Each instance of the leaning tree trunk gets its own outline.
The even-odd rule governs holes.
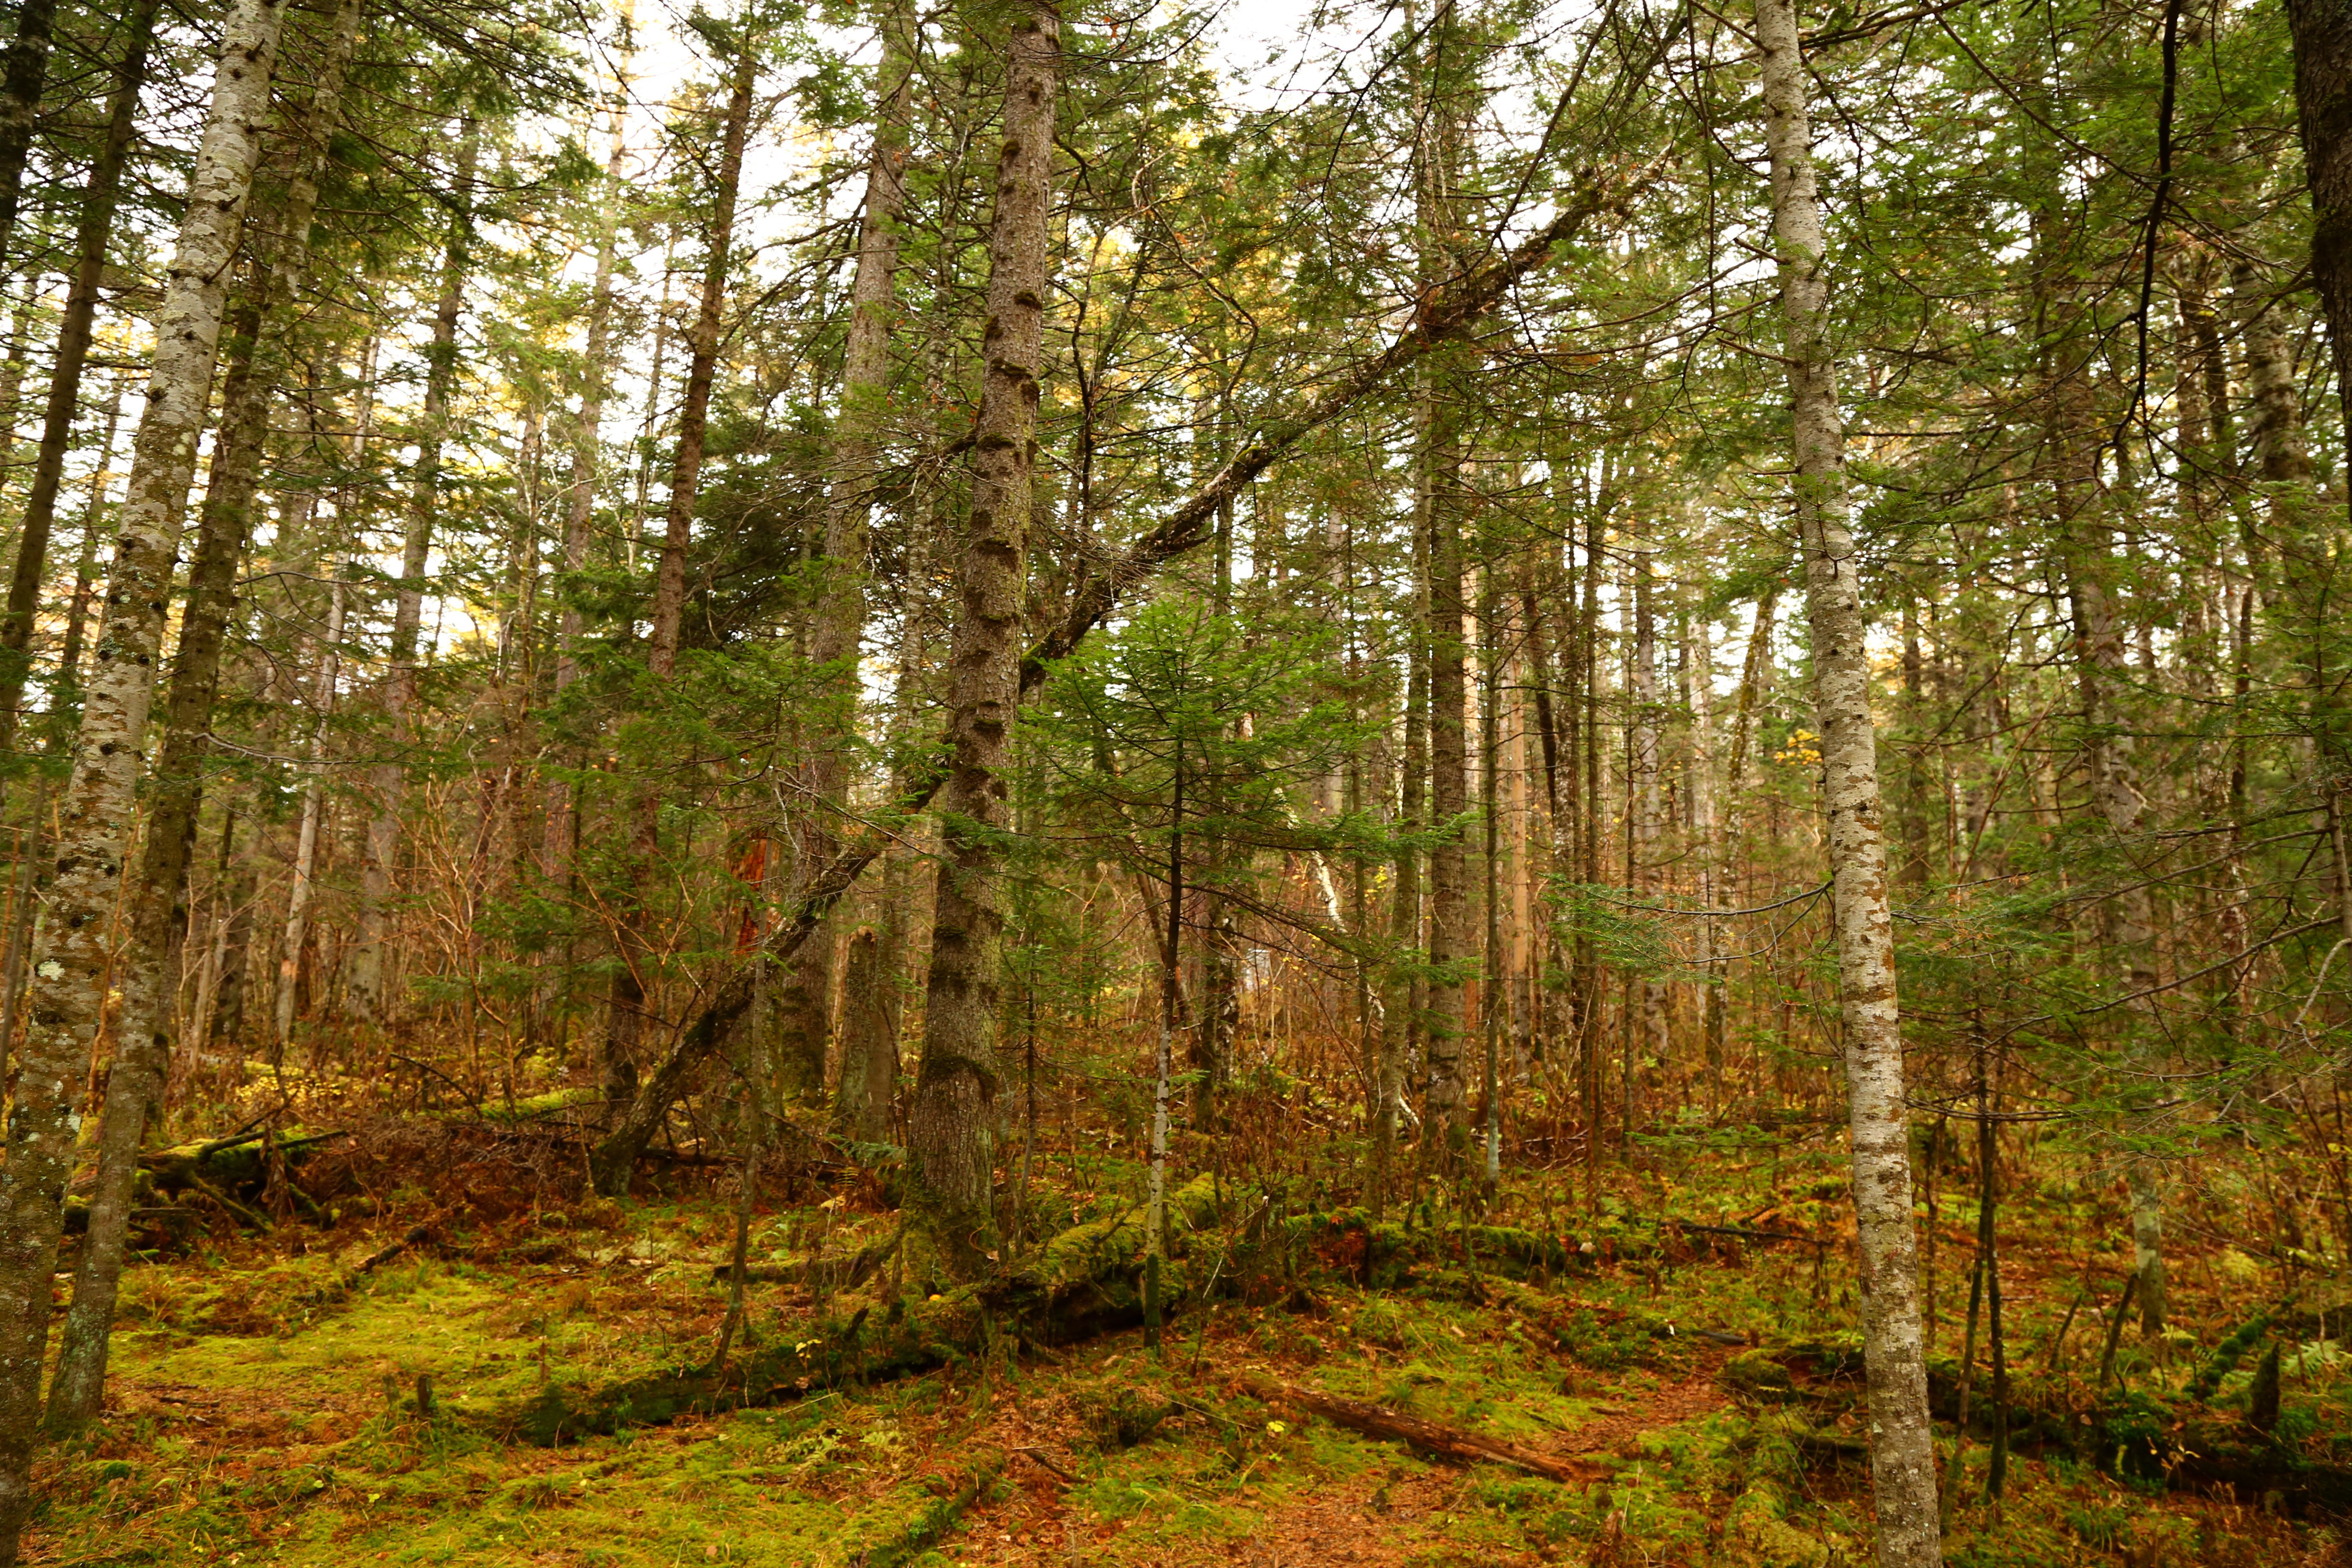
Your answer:
[[[1150,532],[1108,560],[1081,563],[1062,615],[1018,661],[1018,693],[1042,684],[1053,665],[1072,653],[1161,566],[1206,542],[1208,526],[1226,502],[1312,434],[1444,343],[1454,342],[1479,322],[1513,284],[1541,267],[1591,218],[1649,178],[1646,167],[1583,178],[1544,228],[1436,291],[1380,354],[1339,373],[1333,384],[1288,415],[1265,420],[1218,473],[1168,512]],[[752,963],[712,990],[694,1018],[677,1031],[677,1045],[636,1094],[624,1125],[607,1142],[642,1148],[671,1102],[667,1100],[750,1008],[759,966],[788,959],[895,835],[866,832],[848,843],[769,926]],[[896,803],[902,814],[921,812],[953,782],[953,733],[942,739],[938,763],[927,762],[908,775]]]
[[[1020,694],[1025,533],[1031,511],[1052,205],[1050,180],[1055,122],[1060,19],[1053,0],[1027,0],[1012,24],[991,242],[982,385],[971,463],[972,489],[959,573],[960,601],[949,658],[951,759],[940,802],[946,854],[939,877],[924,1036],[910,1119],[909,1146],[919,1200],[934,1238],[952,1268],[971,1269],[992,1231],[991,1118],[999,1079],[995,1043],[1003,917],[999,838],[1009,826],[1004,763]]]
[[[758,42],[748,35],[740,37],[725,122],[705,271],[670,485],[664,548],[657,563],[647,668],[656,686],[667,688],[674,679],[684,615],[686,561],[704,455],[709,401],[715,377],[736,210],[757,75]],[[635,1068],[654,954],[643,931],[645,897],[657,850],[657,796],[645,784],[633,803],[625,916],[616,922],[620,961],[608,994],[604,1078],[609,1095],[635,1087]],[[591,1169],[597,1191],[611,1195],[627,1192],[637,1156],[652,1136],[655,1123],[638,1116],[635,1106],[592,1155]]]
[[[1793,0],[1759,0],[1756,7],[1785,337],[1784,353],[1792,402],[1796,506],[1804,560],[1822,757],[1848,1091],[1879,1561],[1886,1568],[1934,1568],[1942,1562],[1932,1438],[1916,1286],[1916,1253],[1889,891],[1864,612],[1843,484],[1843,429],[1828,335],[1824,233],[1811,152],[1807,81]]]
[[[77,227],[75,264],[55,348],[42,435],[26,499],[18,547],[5,612],[0,612],[0,753],[12,744],[29,671],[29,648],[47,575],[47,553],[90,345],[104,264],[137,115],[160,0],[136,0],[125,19],[127,38],[103,140],[85,187]]]
[[[359,31],[363,0],[341,0],[320,61],[296,177],[288,190],[276,244],[265,247],[226,388],[168,697],[159,759],[149,787],[144,849],[139,877],[126,891],[128,939],[115,967],[123,999],[100,1133],[97,1179],[47,1414],[51,1433],[68,1433],[99,1413],[143,1127],[167,1072],[171,1046],[168,991],[176,972],[173,938],[194,841],[221,666],[268,437],[272,397],[288,364],[285,338],[306,264],[323,155],[341,121],[341,89]]]
[[[463,119],[432,334],[409,509],[389,645],[383,705],[389,726],[388,746],[396,749],[405,739],[419,694],[416,664],[425,578],[435,521],[439,509],[442,455],[457,369],[457,333],[467,281],[474,235],[472,198],[480,144],[480,121],[471,110]],[[387,1006],[387,926],[399,849],[406,768],[394,753],[370,770],[374,808],[365,838],[357,937],[352,950],[349,994],[360,1015],[381,1021]]]
[[[228,16],[213,96],[155,327],[155,363],[137,435],[106,598],[108,608],[64,800],[45,950],[34,964],[29,1018],[7,1130],[5,1184],[0,1184],[0,1568],[16,1562],[30,1502],[29,1470],[37,1434],[41,1372],[51,1310],[51,1285],[80,1096],[107,992],[107,928],[121,890],[121,863],[137,809],[135,790],[176,552],[219,343],[223,304],[270,107],[270,87],[283,16],[280,0],[240,0]]]

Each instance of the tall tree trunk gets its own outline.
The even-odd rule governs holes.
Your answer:
[[[601,426],[610,379],[611,332],[620,211],[628,158],[625,134],[631,56],[625,52],[616,80],[610,132],[610,147],[601,193],[604,202],[589,307],[583,366],[584,383],[575,426],[567,510],[561,549],[564,583],[561,594],[552,700],[559,703],[579,676],[579,647],[584,624],[577,599],[577,577],[585,569],[601,470]],[[550,885],[560,889],[569,882],[579,837],[570,778],[557,777],[547,782],[542,853],[543,875]],[[652,384],[657,402],[659,365],[656,360]],[[574,752],[570,759],[575,768],[584,760]]]
[[[440,499],[442,458],[457,366],[457,337],[475,241],[473,201],[481,136],[479,118],[470,110],[463,116],[456,158],[432,337],[426,350],[427,370],[391,637],[382,705],[388,723],[387,756],[370,771],[374,809],[367,828],[357,931],[352,956],[349,994],[356,1012],[377,1022],[386,1020],[391,1001],[387,991],[389,906],[397,872],[407,769],[396,752],[408,739],[420,684],[416,667],[426,570]]]
[[[656,567],[646,666],[656,687],[667,688],[674,679],[684,617],[687,559],[705,452],[709,403],[716,373],[737,205],[758,73],[759,39],[748,30],[739,31],[709,234],[707,257],[673,463],[663,548]],[[633,1091],[654,953],[643,930],[645,896],[658,851],[658,799],[649,784],[640,786],[631,808],[629,915],[618,922],[620,958],[608,995],[604,1079],[609,1095],[618,1100]],[[597,1191],[612,1195],[628,1190],[635,1160],[654,1129],[635,1114],[625,1117],[591,1158]]]
[[[1869,699],[1871,681],[1866,630],[1843,482],[1844,432],[1837,395],[1825,274],[1826,245],[1811,150],[1807,79],[1793,0],[1758,0],[1756,10],[1792,421],[1796,508],[1805,566],[1822,757],[1849,1106],[1879,1562],[1885,1568],[1936,1568],[1943,1560],[1920,1320],[1900,1017],[1896,995],[1882,797]]]
[[[890,355],[916,45],[915,18],[910,0],[878,0],[877,9],[882,52],[877,76],[873,131],[844,355],[839,405],[833,427],[821,595],[814,617],[809,654],[828,703],[807,769],[813,812],[792,874],[801,883],[832,859],[839,845],[835,812],[847,804],[850,763],[856,741],[860,654],[866,616],[868,532],[891,378]],[[822,934],[803,945],[778,988],[778,1058],[786,1093],[811,1098],[822,1096],[834,943]]]
[[[1704,610],[1692,617],[1685,655],[1689,671],[1691,742],[1686,774],[1691,819],[1689,848],[1697,868],[1697,904],[1710,910],[1720,902],[1724,866],[1721,841],[1716,830],[1714,667],[1713,628]],[[1722,933],[1713,919],[1696,921],[1694,962],[1702,979],[1699,1012],[1703,1021],[1719,1009],[1720,980],[1715,956]],[[1702,1027],[1710,1110],[1719,1103],[1723,1064],[1721,1035]]]
[[[310,906],[316,893],[316,862],[323,820],[327,741],[335,696],[347,593],[341,574],[330,588],[329,613],[316,655],[318,662],[312,701],[313,719],[308,749],[295,857],[290,868],[290,884],[278,965],[273,1040],[281,1052],[290,1041],[295,1019],[295,992],[301,954],[307,941]]]
[[[1733,718],[1717,853],[1718,897],[1739,887],[1736,870],[1745,858],[1747,770],[1753,746],[1759,706],[1770,661],[1770,643],[1780,592],[1777,584],[1758,603]],[[1712,1064],[1724,1061],[1728,1009],[1729,962],[1717,960],[1717,972],[1707,988],[1704,1021],[1706,1059]],[[1738,905],[1743,899],[1733,895],[1728,901]]]
[[[1427,567],[1426,642],[1429,668],[1430,814],[1440,834],[1429,852],[1430,913],[1425,1136],[1441,1136],[1450,1158],[1467,1135],[1469,1103],[1461,1061],[1466,1016],[1464,970],[1475,949],[1470,924],[1467,853],[1461,819],[1468,807],[1468,788],[1463,523],[1468,502],[1463,479],[1465,355],[1434,354],[1423,378],[1422,516]],[[1425,289],[1456,277],[1464,262],[1463,146],[1465,136],[1464,37],[1455,0],[1438,0],[1416,86],[1424,130],[1416,155],[1418,271]]]
[[[1020,694],[1025,537],[1033,502],[1035,417],[1041,389],[1061,21],[1053,0],[1023,0],[1012,9],[986,304],[982,382],[971,460],[971,493],[958,576],[960,597],[949,664],[951,758],[940,805],[947,851],[939,876],[923,1042],[910,1120],[910,1161],[932,1237],[951,1268],[971,1270],[992,1234],[991,1124],[999,1079],[995,1046],[1003,910],[997,837],[1006,826],[1005,761]]]
[[[1421,853],[1408,841],[1422,827],[1426,805],[1427,752],[1426,721],[1427,702],[1425,530],[1416,525],[1412,545],[1414,607],[1407,630],[1407,679],[1395,833],[1400,842],[1394,857],[1389,923],[1390,964],[1383,971],[1377,1114],[1374,1126],[1374,1164],[1371,1203],[1376,1214],[1385,1212],[1405,1098],[1405,1071],[1416,1034],[1416,1005],[1420,995],[1422,902]]]
[[[1588,887],[1600,884],[1601,832],[1604,820],[1600,713],[1599,592],[1602,573],[1605,508],[1596,501],[1586,508],[1582,598],[1578,616],[1579,670],[1581,679],[1584,797],[1580,864],[1582,879]],[[1602,982],[1597,944],[1590,934],[1580,934],[1577,955],[1577,1005],[1589,1203],[1597,1203],[1599,1152],[1605,1117],[1603,1086]]]
[[[1500,1025],[1508,1006],[1505,987],[1508,972],[1502,951],[1498,770],[1500,766],[1501,602],[1496,585],[1496,566],[1490,558],[1480,564],[1478,613],[1480,690],[1478,696],[1481,812],[1484,837],[1482,857],[1484,931],[1482,934],[1479,1019],[1483,1049],[1482,1109],[1485,1177],[1490,1187],[1500,1178]]]
[[[106,998],[107,927],[121,889],[122,858],[136,813],[135,788],[176,552],[219,343],[224,300],[270,108],[270,88],[284,12],[279,0],[239,0],[227,18],[213,96],[155,327],[155,363],[137,435],[106,602],[109,605],[65,798],[45,950],[34,966],[30,1017],[6,1138],[6,1182],[0,1184],[0,1568],[15,1563],[30,1502],[29,1470],[38,1430],[40,1383],[65,1184],[70,1173],[77,1109]]]
[[[168,1069],[171,1046],[169,996],[187,868],[194,843],[221,663],[267,442],[273,395],[289,363],[284,342],[307,263],[320,166],[341,118],[341,91],[360,26],[362,0],[341,0],[316,69],[317,80],[275,245],[260,245],[252,301],[239,315],[173,666],[156,768],[149,787],[145,840],[139,877],[125,891],[127,938],[114,971],[123,999],[100,1132],[96,1184],[47,1410],[52,1433],[72,1431],[94,1418],[100,1407],[142,1131]]]
[[[0,613],[0,752],[12,744],[26,681],[31,638],[46,578],[47,552],[90,343],[103,268],[145,75],[160,0],[135,0],[125,20],[127,40],[109,108],[106,132],[84,192],[77,227],[74,268],[57,340],[42,436],[27,492],[5,610]]]
[[[835,1102],[836,1120],[848,1137],[872,1144],[888,1142],[892,1090],[898,1070],[894,997],[897,977],[883,967],[883,947],[878,931],[869,929],[856,932],[848,944],[843,984],[841,1068]]]
[[[121,409],[121,381],[115,377],[111,387],[82,526],[82,536],[58,663],[58,688],[50,708],[51,724],[58,724],[79,710],[84,635],[96,565],[96,548],[112,480],[112,463]],[[37,780],[26,813],[17,869],[17,890],[4,955],[0,955],[0,1055],[14,1046],[24,992],[26,964],[41,900],[37,891],[45,882],[47,801],[51,787],[46,780]],[[71,737],[53,732],[47,745],[54,750],[70,744]]]
[[[1665,854],[1661,843],[1664,819],[1654,581],[1653,549],[1646,544],[1631,549],[1629,564],[1634,626],[1628,698],[1630,717],[1628,798],[1630,856],[1628,882],[1637,898],[1666,891],[1656,883],[1664,872]],[[1636,1088],[1643,1060],[1664,1063],[1667,1056],[1667,985],[1658,975],[1644,973],[1640,981],[1639,1020],[1629,1020],[1629,1038],[1636,1042],[1625,1063],[1622,1110],[1629,1135],[1635,1113]]]
[[[52,48],[56,0],[20,0],[16,33],[0,60],[0,261],[6,258],[19,205],[23,176],[37,121]]]
[[[2294,55],[2294,86],[2305,173],[2314,209],[2311,269],[2326,321],[2341,407],[2352,412],[2352,6],[2340,0],[2287,0],[2286,8]],[[2352,416],[2342,421],[2347,458],[2352,458]]]
[[[1904,784],[1903,858],[1898,883],[1914,893],[1926,888],[1929,868],[1929,800],[1924,734],[1924,670],[1916,597],[1906,587],[1903,598],[1900,654],[1903,688]]]
[[[1430,970],[1426,1026],[1428,1133],[1454,1145],[1466,1134],[1468,1104],[1461,1060],[1466,1014],[1464,968],[1475,950],[1470,929],[1467,855],[1462,819],[1468,806],[1465,611],[1458,447],[1454,422],[1441,393],[1423,460],[1431,468],[1427,518],[1430,781],[1431,822],[1438,834],[1430,849]]]

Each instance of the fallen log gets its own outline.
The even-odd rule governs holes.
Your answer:
[[[783,1263],[746,1265],[742,1274],[746,1281],[753,1283],[817,1284],[828,1290],[853,1290],[873,1277],[901,1243],[901,1232],[898,1231],[855,1252],[801,1258]],[[724,1284],[731,1280],[735,1271],[731,1263],[714,1266],[713,1282]]]
[[[1653,1338],[1666,1340],[1696,1339],[1727,1347],[1747,1346],[1749,1336],[1734,1331],[1694,1326],[1674,1320],[1568,1296],[1549,1294],[1537,1288],[1504,1278],[1475,1276],[1452,1268],[1432,1268],[1415,1281],[1423,1291],[1483,1305],[1505,1307],[1519,1312],[1554,1335],[1564,1350],[1582,1325],[1576,1320],[1588,1317],[1591,1325],[1627,1327]]]
[[[986,1279],[917,1300],[895,1294],[795,1333],[795,1339],[733,1356],[724,1371],[703,1365],[672,1369],[586,1390],[552,1384],[534,1398],[491,1412],[485,1419],[503,1436],[550,1446],[698,1415],[782,1403],[844,1384],[874,1384],[917,1375],[991,1352],[1013,1334],[1041,1342],[1077,1340],[1142,1323],[1143,1205],[1138,1204],[1062,1233]],[[1218,1215],[1218,1188],[1204,1175],[1168,1196],[1171,1256],[1162,1270],[1162,1300],[1171,1310],[1199,1294],[1198,1269],[1177,1251],[1186,1236],[1209,1228]]]
[[[267,1183],[268,1150],[259,1131],[223,1139],[198,1142],[142,1152],[137,1161],[155,1189],[169,1193],[209,1187],[227,1194],[248,1188],[257,1191]],[[350,1135],[342,1129],[308,1134],[296,1130],[276,1141],[276,1153],[289,1166],[299,1165],[319,1146]]]
[[[1717,1226],[1674,1216],[1637,1217],[1628,1221],[1655,1234],[1638,1237],[1612,1227],[1557,1236],[1517,1226],[1449,1222],[1422,1226],[1373,1216],[1368,1208],[1349,1207],[1295,1215],[1283,1227],[1296,1240],[1362,1237],[1363,1258],[1349,1266],[1365,1284],[1402,1282],[1397,1268],[1419,1261],[1445,1262],[1514,1278],[1590,1272],[1607,1261],[1651,1258],[1666,1250],[1667,1237],[1685,1233],[1724,1237],[1743,1241],[1817,1244],[1821,1238],[1790,1232]]]
[[[952,1489],[925,1508],[912,1523],[881,1544],[853,1554],[849,1561],[856,1568],[904,1568],[927,1553],[957,1527],[969,1509],[992,1489],[1006,1463],[1007,1454],[990,1450],[968,1467]]]
[[[2352,1512],[2352,1468],[2315,1458],[2238,1418],[2204,1408],[2191,1400],[2163,1400],[2143,1393],[2112,1394],[2089,1405],[2077,1402],[2073,1383],[2016,1381],[2010,1385],[2009,1429],[2013,1448],[2052,1447],[2118,1478],[2173,1488],[2223,1486],[2250,1498],[2275,1492],[2289,1508]],[[1752,1352],[1727,1364],[1726,1378],[1761,1399],[1807,1399],[1817,1405],[1857,1403],[1864,1396],[1858,1353],[1846,1346],[1801,1342]],[[1941,1421],[1958,1418],[1964,1378],[1948,1357],[1928,1363],[1930,1410]],[[1829,1375],[1830,1381],[1766,1386],[1762,1373],[1766,1363]],[[1969,1399],[1973,1425],[1989,1420],[1990,1400],[1980,1377]]]
[[[1403,1443],[1430,1457],[1462,1464],[1486,1462],[1504,1464],[1561,1482],[1587,1481],[1606,1473],[1591,1463],[1558,1458],[1496,1437],[1436,1423],[1389,1407],[1330,1394],[1250,1373],[1236,1380],[1236,1387],[1268,1405],[1281,1405],[1307,1412],[1369,1436]]]

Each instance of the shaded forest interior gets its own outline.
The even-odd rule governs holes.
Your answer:
[[[425,0],[21,0],[0,26],[0,1563],[2336,1563],[2352,1549],[2351,624],[2334,594],[2352,538],[2352,10],[2336,0],[1797,7],[1792,0],[1448,0],[1257,7],[996,0],[586,8]]]

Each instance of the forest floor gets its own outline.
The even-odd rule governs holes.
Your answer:
[[[523,1442],[498,1416],[543,1394],[709,1362],[724,1312],[734,1205],[723,1194],[550,1206],[488,1217],[412,1184],[334,1222],[216,1235],[129,1274],[105,1421],[42,1461],[31,1562],[99,1563],[888,1564],[1860,1563],[1868,1560],[1868,1481],[1860,1453],[1850,1214],[1830,1148],[1665,1154],[1604,1186],[1595,1223],[1570,1173],[1508,1182],[1482,1216],[1601,1242],[1560,1278],[1430,1266],[1367,1286],[1340,1245],[1299,1250],[1283,1280],[1182,1312],[1153,1352],[1138,1328],[1043,1351],[1024,1343],[897,1382],[808,1389],[770,1406],[677,1419],[551,1447]],[[1956,1564],[2285,1565],[2345,1562],[2347,1533],[2293,1493],[2115,1474],[2041,1437],[2020,1447],[2000,1500],[1984,1497],[1989,1447],[1979,1429],[1955,1456],[1951,1421],[1938,1423]],[[2019,1404],[2089,1401],[2122,1261],[2114,1197],[2045,1181],[2003,1214],[2006,1349]],[[2212,1235],[2176,1251],[2173,1335],[2151,1345],[2124,1335],[2116,1371],[2158,1412],[2247,1311],[2277,1293],[2263,1262]],[[834,1251],[889,1229],[870,1180],[758,1205],[751,1232],[754,1261]],[[1313,1415],[1274,1384],[1376,1405],[1542,1455],[1555,1473],[1448,1462]],[[2352,1446],[2352,1390],[2332,1341],[2294,1347],[2283,1402],[2298,1467]],[[1961,1342],[1974,1205],[1939,1202],[1937,1350],[1948,1373]],[[1135,1167],[1100,1153],[1041,1163],[1038,1189],[1072,1219],[1135,1179]],[[750,1345],[790,1343],[825,1310],[804,1286],[756,1284],[748,1291]],[[363,1275],[357,1265],[423,1224],[431,1237]],[[2209,1401],[2223,1419],[2249,1374],[2231,1370]],[[1686,1223],[1647,1248],[1629,1239],[1668,1213]],[[2069,1315],[2085,1280],[2105,1295]]]

